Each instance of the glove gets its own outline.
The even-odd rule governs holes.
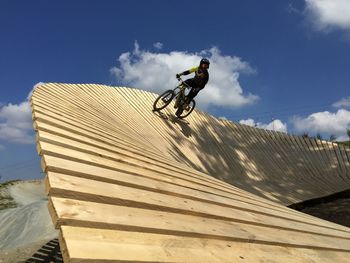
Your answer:
[[[181,74],[176,74],[176,77],[177,79],[180,78]]]

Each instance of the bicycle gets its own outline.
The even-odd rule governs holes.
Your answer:
[[[174,107],[178,109],[177,110],[175,114],[178,118],[182,119],[186,117],[191,114],[191,113],[194,109],[196,104],[194,99],[193,101],[193,98],[187,105],[185,100],[186,98],[185,92],[186,88],[192,88],[184,82],[181,78],[178,78],[178,79],[180,83],[172,90],[168,90],[159,95],[153,104],[153,111],[159,111],[167,107],[175,97],[175,103]],[[158,103],[162,103],[159,106]]]

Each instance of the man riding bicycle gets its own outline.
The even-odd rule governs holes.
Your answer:
[[[176,74],[176,78],[180,78],[180,76],[185,75],[187,75],[194,72],[195,74],[194,78],[188,79],[183,82],[187,85],[191,87],[191,89],[189,93],[186,97],[186,104],[189,104],[194,97],[199,93],[199,91],[203,89],[207,83],[209,79],[209,75],[208,71],[210,63],[208,59],[204,58],[202,58],[200,62],[199,66],[195,67],[178,74]],[[177,108],[177,104],[173,107]]]

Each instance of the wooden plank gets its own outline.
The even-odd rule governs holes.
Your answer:
[[[136,94],[142,92],[131,89],[126,93],[124,93],[125,98],[129,103],[137,111],[144,121],[149,123],[153,127],[154,131],[160,135],[168,144],[168,150],[172,152],[174,158],[179,162],[183,162],[187,164],[187,165],[203,172],[206,171],[202,165],[202,163],[199,157],[200,153],[196,152],[195,149],[190,150],[191,145],[188,141],[181,133],[176,130],[174,126],[170,127],[168,125],[164,125],[164,122],[159,118],[154,115],[153,112],[144,110],[147,106],[152,105],[150,101],[147,105],[143,99],[137,99]],[[181,151],[178,150],[181,149]]]
[[[294,187],[286,187],[285,184],[293,184],[293,180],[296,180],[292,176],[285,174],[281,168],[271,155],[274,153],[272,148],[271,143],[266,140],[264,134],[265,133],[263,129],[255,128],[246,125],[242,125],[242,129],[247,133],[246,137],[247,143],[250,143],[246,147],[248,152],[254,153],[254,149],[257,149],[257,152],[251,157],[255,160],[261,160],[258,164],[261,168],[262,166],[265,175],[264,179],[261,184],[260,188],[266,189],[265,191],[276,200],[282,200],[284,204],[288,203],[297,202],[297,200],[300,200],[299,193],[296,193]],[[284,192],[284,195],[281,195],[281,192]],[[288,178],[287,183],[285,180]]]
[[[143,95],[145,92],[137,90],[139,91],[136,92],[136,90],[130,89],[123,89],[119,92],[124,93],[132,93],[128,96],[131,96],[130,101],[130,106],[135,107],[135,105],[139,105],[137,107],[141,115],[146,116],[145,119],[147,121],[152,120],[153,123],[154,115],[147,111],[145,114],[141,114],[142,110],[143,110],[148,107],[146,106],[150,104],[151,104],[152,101],[148,101],[144,99],[144,95]],[[127,97],[127,95],[128,94],[123,94],[123,96]],[[142,97],[138,96],[136,96],[140,94],[142,94]],[[172,141],[172,143],[177,143],[174,141]],[[170,131],[166,131],[169,133],[170,133]],[[140,105],[137,103],[141,103]],[[164,127],[164,123],[162,123],[163,125]],[[159,130],[158,128],[157,126],[157,130]],[[206,148],[210,148],[212,147],[208,147]],[[206,137],[210,138],[209,136]],[[180,146],[183,147],[183,145]],[[211,160],[214,161],[216,160]]]
[[[106,88],[102,89],[95,85],[81,85],[82,91],[86,93],[87,96],[89,96],[89,100],[94,100],[100,104],[107,105],[109,106],[104,108],[113,116],[118,117],[115,119],[124,119],[125,125],[127,122],[129,128],[131,125],[136,132],[145,140],[152,139],[149,144],[157,148],[163,145],[159,140],[159,137],[156,137],[153,132],[149,132],[144,135],[145,131],[150,131],[151,126],[147,122],[141,121],[140,122],[141,116],[137,114],[137,112],[132,106],[132,105],[127,103],[125,99],[125,95],[121,94],[116,91],[112,93],[110,88]],[[114,97],[123,98],[116,102],[110,103],[109,100]],[[115,112],[114,109],[118,108],[118,104],[114,105],[119,102],[119,107],[124,109],[123,112]],[[125,88],[123,92],[128,92],[129,88]],[[110,92],[107,94],[100,91],[105,91]],[[136,123],[138,125],[135,127]],[[99,93],[96,92],[99,91]]]
[[[124,156],[121,157],[118,153],[113,153],[113,147],[109,147],[109,152],[95,147],[90,147],[89,145],[53,135],[39,130],[38,137],[41,142],[38,146],[39,154],[43,155],[44,153],[49,154],[54,150],[43,150],[42,146],[48,147],[51,144],[55,144],[66,149],[70,148],[96,155],[100,158],[105,156],[112,160],[116,161],[121,160],[122,164],[119,165],[117,171],[123,171],[122,166],[128,163],[133,164],[143,169],[138,172],[133,168],[124,170],[125,171],[132,175],[136,175],[165,182],[170,182],[174,185],[177,185],[189,188],[192,192],[193,189],[202,191],[206,193],[213,193],[213,194],[234,200],[240,200],[249,203],[257,204],[261,207],[267,207],[279,210],[282,209],[275,204],[269,203],[262,199],[260,199],[258,203],[255,195],[253,198],[247,198],[247,192],[243,192],[233,188],[232,189],[229,194],[225,189],[219,189],[216,185],[210,184],[211,185],[204,183],[214,179],[202,174],[200,178],[188,176],[193,172],[187,169],[186,173],[182,173],[181,169],[175,169],[169,174],[170,161],[168,164],[168,169],[164,170],[161,166],[154,166],[153,170],[146,166],[148,162],[141,160],[138,165],[132,158],[128,159]],[[60,162],[53,167],[52,162],[49,167],[50,168],[60,172],[60,167],[64,167],[63,171],[67,169],[69,161],[60,160]],[[82,174],[82,168],[86,164],[80,164],[80,174]],[[99,163],[103,163],[103,158],[100,159]],[[85,169],[88,171],[94,168],[89,166],[91,168]],[[100,173],[106,174],[107,170]],[[71,156],[69,154],[68,160]]]
[[[162,149],[163,145],[160,141],[160,138],[153,133],[151,127],[147,122],[141,121],[137,112],[125,99],[124,95],[117,90],[123,90],[119,88],[118,89],[108,88],[102,89],[97,85],[86,85],[87,91],[93,94],[92,98],[98,97],[102,99],[104,104],[108,105],[108,109],[112,114],[116,116],[123,121],[126,125],[131,127],[135,130],[143,137],[145,136],[144,133],[148,131],[147,135],[147,139],[157,142],[157,147],[161,146]],[[126,93],[128,89],[124,89]]]
[[[337,176],[336,171],[333,170],[330,165],[330,160],[326,150],[318,139],[312,139],[314,140],[310,140],[316,152],[320,153],[319,157],[323,168],[322,169],[324,176],[327,176],[327,179],[336,183],[336,186],[339,190],[339,187],[343,186],[342,180]]]
[[[318,175],[317,173],[317,169],[311,159],[309,154],[310,150],[307,145],[304,141],[301,136],[292,136],[291,138],[295,141],[299,148],[300,149],[300,153],[303,157],[306,162],[306,166],[310,167],[309,168],[309,173],[307,177],[304,174],[303,178],[305,178],[308,183],[312,185],[316,188],[320,189],[319,195],[326,195],[329,191],[329,186],[323,180],[323,179],[322,175]]]
[[[339,149],[341,153],[343,159],[346,172],[346,177],[347,175],[348,180],[350,180],[350,162],[348,158],[346,150],[346,146],[342,144],[338,144]]]
[[[173,170],[173,172],[175,171],[182,176],[178,177],[180,181],[186,179],[188,183],[192,181],[201,184],[194,187],[200,187],[197,189],[202,189],[201,185],[205,186],[206,178],[206,176],[202,174],[200,177],[195,177],[198,179],[196,179],[192,176],[188,177],[188,175],[194,174],[196,174],[191,171],[185,170],[177,165],[173,165],[175,170]],[[55,135],[53,135],[41,130],[42,126],[40,126],[38,137],[40,140],[45,141],[54,142],[53,138],[60,141],[59,145],[60,144],[65,141],[65,139],[60,137],[55,137]],[[230,195],[225,194],[228,190],[228,188],[224,189],[223,187],[222,190],[225,192],[217,192],[218,196],[219,195],[230,197]],[[234,191],[230,190],[230,192],[235,193],[235,194],[240,196],[245,197],[247,193],[244,193],[244,195],[240,194],[241,191],[239,190],[234,189]],[[178,183],[176,177],[173,173],[171,178],[173,183]],[[63,145],[66,147],[70,148],[70,144],[73,144],[73,142],[69,142]],[[271,205],[276,206],[276,205],[272,203],[266,202],[266,200],[260,200],[261,202],[270,204]],[[162,176],[157,178],[162,178],[168,180],[166,175],[162,174]],[[112,150],[113,150],[113,146],[109,145],[107,145],[107,149]],[[169,166],[172,166],[171,162],[167,163],[169,170]],[[209,189],[203,188],[203,191],[209,191]],[[40,149],[39,152],[40,154],[44,154],[43,153]],[[211,178],[209,179],[212,181],[215,179]],[[57,130],[57,128],[56,127],[55,130],[55,134]],[[214,186],[218,189],[219,189],[218,186]],[[97,152],[100,150],[93,150]],[[254,199],[256,198],[255,196]]]
[[[275,182],[279,185],[278,181],[283,179],[284,174],[280,172],[284,171],[276,161],[273,155],[274,151],[272,148],[272,144],[269,141],[265,136],[265,130],[263,129],[247,126],[249,125],[242,125],[241,127],[246,134],[247,138],[246,138],[250,145],[248,147],[249,150],[254,152],[254,148],[258,150],[253,158],[257,159],[261,158],[260,165],[270,180]],[[276,181],[277,173],[280,179]]]
[[[101,118],[96,117],[96,113],[92,113],[95,115],[81,112],[81,108],[90,108],[90,104],[80,104],[75,106],[71,100],[66,101],[66,103],[58,103],[57,99],[52,99],[52,93],[48,93],[43,95],[37,94],[36,104],[35,106],[39,108],[43,108],[42,112],[54,112],[65,119],[69,119],[82,124],[82,126],[87,127],[94,130],[99,130],[109,134],[109,136],[113,136],[113,133],[118,132],[118,137],[133,143],[136,144],[144,144],[144,148],[145,147],[151,148],[148,146],[153,144],[149,142],[146,143],[141,140],[154,137],[150,133],[138,135],[131,131],[130,128],[123,123],[118,121],[118,118],[110,120],[109,122]],[[54,98],[57,97],[59,98],[59,95],[55,95]],[[34,111],[38,112],[38,108]],[[115,125],[111,125],[111,123],[115,123]],[[144,131],[148,131],[145,128]]]
[[[299,179],[297,179],[295,174],[289,174],[285,173],[285,169],[283,167],[277,160],[278,160],[275,156],[277,150],[273,147],[274,145],[269,137],[267,137],[268,133],[263,129],[246,126],[245,125],[245,129],[250,131],[249,137],[255,138],[256,142],[249,148],[255,148],[258,144],[260,147],[260,155],[264,157],[261,162],[261,166],[262,165],[269,169],[266,173],[269,177],[266,179],[269,183],[273,180],[278,186],[275,190],[274,197],[278,199],[282,198],[280,193],[283,192],[290,198],[293,197],[295,201],[300,199],[299,194],[301,193],[295,192],[295,187],[291,187],[290,185],[295,185],[295,182]]]
[[[176,236],[142,233],[127,231],[119,231],[99,229],[91,229],[79,227],[61,226],[62,234],[60,240],[64,247],[64,251],[69,251],[69,258],[65,252],[64,254],[66,261],[71,263],[80,262],[177,262],[228,262],[232,263],[243,262],[247,262],[256,263],[261,262],[278,263],[282,262],[289,263],[295,263],[304,262],[308,263],[317,262],[323,263],[344,262],[348,262],[348,253],[337,252],[329,250],[315,250],[290,247],[286,247],[229,241],[215,240],[203,238],[180,237]]]
[[[115,171],[86,164],[80,164],[67,160],[55,157],[45,156],[44,159],[45,171],[50,173],[50,171],[61,173],[60,172],[80,177],[102,181],[130,186],[140,189],[148,189],[146,190],[162,193],[166,193],[170,195],[186,197],[195,200],[199,200],[222,205],[228,207],[235,207],[232,202],[238,202],[240,207],[239,208],[243,210],[257,211],[260,213],[271,213],[271,211],[282,212],[293,216],[293,210],[287,209],[280,206],[268,206],[263,202],[246,198],[239,195],[232,195],[228,196],[220,195],[220,192],[216,192],[209,188],[204,188],[203,186],[194,184],[190,185],[186,182],[182,182],[176,179],[163,180],[159,177],[138,176],[135,174],[130,174],[120,171]],[[304,220],[298,216],[300,221]]]
[[[200,152],[204,153],[205,152],[208,159],[203,158],[207,164],[206,170],[211,174],[215,176],[220,176],[219,179],[228,182],[235,182],[234,174],[234,170],[230,169],[230,159],[235,158],[230,154],[225,152],[223,141],[218,131],[215,127],[220,124],[212,117],[208,115],[202,114],[196,114],[196,121],[194,122],[196,142],[198,142],[201,144],[201,148]],[[216,171],[219,169],[220,173],[219,175]],[[232,143],[230,141],[226,143]],[[202,139],[207,138],[209,139]]]
[[[329,163],[330,166],[333,171],[334,169],[334,177],[336,177],[342,181],[344,182],[345,181],[340,170],[340,168],[337,162],[337,160],[334,152],[330,148],[330,143],[326,141],[319,141],[318,139],[318,142],[320,142],[328,157]]]
[[[290,142],[286,143],[285,136],[291,136],[284,133],[272,131],[268,131],[271,137],[271,143],[276,144],[276,153],[278,158],[283,164],[284,169],[285,169],[288,176],[291,178],[289,183],[288,178],[284,184],[285,187],[294,189],[294,190],[299,196],[299,200],[304,200],[310,196],[315,196],[320,190],[312,184],[310,186],[310,181],[306,180],[303,173],[301,172],[299,167],[294,165],[299,161],[295,159],[299,155],[296,153],[290,154],[290,146],[288,146]],[[300,184],[304,185],[302,190]]]
[[[51,204],[54,208],[56,215],[56,225],[63,225],[80,226],[106,229],[110,229],[151,233],[168,234],[178,236],[186,236],[216,239],[239,241],[246,241],[264,244],[271,244],[283,246],[299,246],[317,249],[330,249],[350,251],[350,239],[321,235],[317,233],[311,233],[300,232],[283,229],[276,229],[265,226],[250,225],[222,220],[208,218],[201,216],[187,215],[116,205],[103,204],[63,198],[52,198]]]
[[[310,159],[314,166],[314,168],[316,172],[315,177],[321,179],[325,185],[326,186],[325,191],[325,195],[339,191],[339,186],[342,185],[338,182],[340,181],[332,180],[331,181],[329,174],[325,171],[327,171],[323,157],[322,153],[315,147],[314,146],[313,142],[314,140],[310,138],[301,138],[304,142],[308,148],[309,150]]]
[[[260,193],[260,186],[255,185],[265,179],[264,171],[258,171],[257,166],[254,162],[257,162],[253,157],[255,149],[250,151],[246,148],[248,147],[247,140],[242,128],[239,128],[236,124],[229,122],[225,122],[226,126],[229,130],[233,136],[233,140],[236,144],[234,148],[234,154],[235,154],[233,158],[237,160],[242,171],[241,171],[243,179],[242,178],[243,182],[249,180],[250,183],[244,184],[239,185],[244,188],[247,187],[251,192],[265,196],[265,193]],[[275,197],[272,199],[276,201]]]
[[[296,231],[305,231],[323,233],[327,235],[332,235],[332,230],[336,236],[349,237],[349,229],[345,227],[327,222],[320,222],[315,218],[298,218],[298,215],[289,215],[283,218],[281,215],[272,210],[264,213],[264,210],[244,209],[244,205],[240,209],[233,201],[231,207],[221,205],[187,198],[179,196],[170,195],[166,193],[152,192],[147,190],[119,184],[115,184],[75,177],[60,173],[49,172],[46,181],[48,191],[51,196],[62,197],[118,205],[124,205],[148,209],[164,211],[180,214],[186,214],[204,216],[208,218],[213,218],[230,221],[243,222],[247,224],[260,225],[280,229],[293,229]]]
[[[338,148],[336,143],[330,142],[329,144],[329,148],[335,157],[335,162],[336,162],[338,167],[339,173],[342,179],[346,181],[347,180],[346,173],[346,169],[344,165],[344,163]]]
[[[298,180],[303,181],[302,186],[298,186],[298,191],[304,194],[304,198],[300,201],[310,199],[317,196],[317,197],[322,196],[325,192],[324,188],[322,188],[319,184],[317,179],[316,182],[313,181],[315,176],[314,172],[315,172],[313,167],[309,165],[310,160],[305,153],[307,148],[303,146],[300,142],[300,137],[287,135],[285,134],[280,134],[282,138],[282,143],[287,143],[286,151],[293,151],[288,153],[288,156],[292,159],[291,162],[295,164],[294,169],[295,172],[298,176]]]
[[[339,144],[337,143],[332,143],[333,147],[334,150],[336,154],[338,159],[338,163],[340,164],[341,169],[343,172],[343,176],[346,181],[349,180],[348,173],[349,171],[347,165],[347,158],[341,150],[341,148]]]
[[[137,135],[136,135],[131,132],[130,131],[126,137],[125,132],[116,134],[119,131],[109,129],[105,126],[101,126],[96,123],[91,121],[91,119],[66,113],[66,110],[61,110],[57,107],[51,110],[49,105],[44,105],[44,103],[39,102],[34,106],[35,112],[34,118],[41,118],[37,116],[44,116],[44,119],[48,117],[57,119],[66,123],[70,123],[83,129],[91,131],[95,133],[105,134],[106,138],[110,137],[119,141],[124,141],[124,143],[128,142],[129,145],[133,145],[135,147],[142,147],[145,149],[149,148],[149,152],[152,148],[147,143],[139,139]]]
[[[38,138],[44,138],[37,146],[39,154],[44,155],[49,155],[63,158],[67,158],[79,163],[83,163],[118,171],[122,171],[134,175],[141,175],[152,178],[164,178],[163,181],[168,181],[177,178],[186,183],[196,182],[198,184],[209,187],[215,191],[215,189],[223,191],[219,194],[230,197],[229,193],[239,194],[240,191],[235,187],[228,185],[226,187],[222,187],[216,183],[215,179],[207,175],[203,174],[200,177],[194,172],[187,170],[187,174],[181,171],[170,171],[161,167],[154,166],[148,165],[144,162],[140,161],[136,161],[133,159],[129,159],[116,153],[107,152],[99,148],[82,143],[71,141],[69,139],[61,138],[62,139],[56,138],[59,142],[52,140],[53,135],[45,137],[45,134],[40,130]],[[49,137],[52,139],[44,139]],[[71,143],[75,143],[74,147]],[[176,167],[176,164],[172,165]]]
[[[36,125],[39,132],[42,131],[49,133],[55,134],[59,134],[59,136],[67,137],[67,133],[71,137],[78,136],[79,140],[97,143],[98,144],[104,144],[109,149],[117,148],[124,150],[123,153],[134,154],[133,157],[136,154],[142,157],[146,157],[156,161],[158,163],[163,163],[169,165],[169,160],[160,154],[148,152],[147,149],[143,149],[139,147],[135,148],[128,144],[124,144],[117,140],[111,140],[111,137],[98,136],[100,135],[93,133],[89,132],[91,131],[81,129],[81,126],[74,126],[68,123],[62,122],[57,119],[50,118],[43,116],[39,113],[36,114],[36,119],[41,119],[36,121]],[[177,171],[184,170],[185,166],[178,163],[176,167]],[[222,185],[224,184],[222,182],[216,181]],[[198,172],[195,173],[202,175]]]
[[[216,195],[232,199],[240,199],[250,203],[255,200],[246,199],[246,194],[239,191],[234,192],[235,188],[230,195],[225,192],[217,191],[218,188],[203,184],[203,180],[194,180],[190,181],[190,177],[180,173],[180,171],[173,170],[170,174],[160,166],[156,167],[152,170],[147,167],[147,162],[141,162],[138,164],[132,161],[134,159],[122,159],[122,163],[126,164],[127,163],[134,164],[140,168],[141,168],[145,171],[138,173],[133,168],[124,170],[134,177],[136,175],[167,183],[170,182],[174,185],[177,185],[189,188],[193,191],[192,189],[200,190],[206,193],[215,193]],[[39,154],[43,155],[45,153],[50,155],[50,150],[43,150],[42,146],[48,147],[48,143],[52,143],[67,148],[75,148],[88,153],[97,155],[100,157],[106,156],[113,160],[118,161],[121,157],[111,152],[102,151],[99,148],[86,146],[86,145],[59,137],[40,131],[39,132],[39,138],[41,142],[38,146]],[[62,170],[67,170],[68,165],[73,162],[65,160],[60,160],[60,163],[56,164],[55,168],[50,169],[60,170],[60,166],[65,168]],[[260,199],[259,206],[267,206],[276,208],[276,205],[272,206]],[[89,166],[88,170],[97,167],[95,166]],[[87,165],[82,163],[79,167],[84,167]],[[118,167],[119,171],[123,171],[122,167]],[[83,169],[79,169],[81,175],[83,173]],[[103,172],[103,174],[108,173],[109,170]],[[87,152],[86,147],[91,149]],[[188,170],[186,174],[191,174]],[[53,164],[49,165],[48,170]],[[70,146],[75,143],[74,147]],[[231,194],[235,192],[235,196]],[[185,180],[187,176],[189,179]],[[53,160],[57,160],[54,157]],[[80,146],[80,148],[76,148]],[[104,168],[100,168],[105,170]]]

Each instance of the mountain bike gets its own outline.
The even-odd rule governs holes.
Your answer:
[[[194,109],[196,104],[194,99],[193,101],[193,98],[187,105],[186,100],[186,96],[185,92],[186,88],[192,88],[184,82],[181,78],[178,78],[179,82],[179,84],[172,90],[168,90],[159,95],[153,104],[153,111],[159,111],[165,108],[170,104],[173,99],[175,99],[174,109],[175,108],[177,109],[175,114],[178,118],[182,119],[186,117],[191,114],[191,113]]]

